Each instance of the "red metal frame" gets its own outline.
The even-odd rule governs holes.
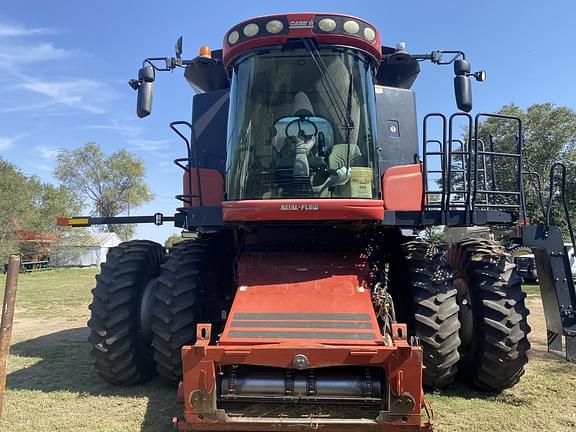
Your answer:
[[[392,324],[392,339],[387,340],[381,335],[370,298],[370,290],[365,289],[369,275],[365,256],[352,253],[278,253],[248,253],[240,257],[238,275],[239,287],[224,331],[217,345],[211,345],[211,324],[198,324],[196,345],[182,348],[183,381],[179,390],[179,398],[184,404],[184,418],[174,418],[174,425],[181,430],[228,430],[233,431],[305,430],[320,428],[331,431],[431,431],[431,419],[424,420],[425,404],[422,389],[423,354],[420,347],[408,345],[406,324]],[[309,360],[306,369],[346,366],[383,368],[385,378],[385,396],[377,414],[373,418],[249,417],[230,416],[218,399],[218,374],[222,366],[237,365],[267,366],[293,370],[295,357],[303,354]],[[298,330],[304,336],[292,338],[259,337],[258,332],[289,332]],[[250,334],[233,337],[234,323],[239,321],[266,324],[256,327],[240,326]],[[373,336],[360,340],[351,335],[356,331],[347,327],[356,320],[364,324],[362,334],[373,332]],[[339,336],[321,339],[314,336],[322,324],[337,323],[336,329],[323,330]],[[305,323],[306,328],[297,325],[291,323]]]
[[[195,346],[183,346],[182,357],[184,374],[181,392],[184,404],[184,418],[175,419],[175,424],[179,430],[226,430],[249,431],[282,430],[308,430],[312,428],[323,427],[332,431],[426,431],[431,430],[431,421],[423,420],[424,402],[421,377],[423,364],[421,347],[410,347],[404,339],[396,339],[393,346],[331,346],[320,344],[309,345],[288,343],[282,343],[266,345],[209,346],[206,339],[199,338]],[[380,422],[376,419],[324,420],[320,419],[260,418],[250,418],[236,419],[229,417],[217,404],[216,374],[220,366],[238,364],[273,366],[290,369],[294,357],[304,352],[313,366],[318,368],[336,365],[371,366],[383,368],[389,378],[390,396],[397,401],[391,411],[383,414]],[[410,405],[406,408],[402,408],[402,404]],[[204,328],[209,334],[209,326]]]
[[[222,202],[223,212],[223,221],[228,222],[235,222],[248,221],[252,222],[263,221],[309,221],[330,220],[334,221],[353,220],[370,220],[374,221],[383,220],[384,216],[384,205],[382,200],[360,199],[277,199],[273,200],[258,200],[226,201]]]

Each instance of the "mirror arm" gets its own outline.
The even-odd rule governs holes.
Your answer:
[[[155,71],[160,72],[167,71],[171,71],[181,64],[181,60],[174,57],[159,57],[157,58],[146,58],[143,62],[143,66],[149,65],[153,67]],[[161,67],[153,63],[159,61],[164,61],[166,66]]]
[[[434,64],[442,65],[446,65],[451,64],[455,61],[460,58],[465,61],[466,57],[464,51],[444,50],[437,50],[432,52],[429,54],[412,54],[411,56],[414,60],[421,61],[430,61]],[[452,54],[453,56],[447,60],[442,60],[442,56],[446,54]]]

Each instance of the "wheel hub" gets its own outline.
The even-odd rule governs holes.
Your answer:
[[[150,344],[152,340],[152,329],[154,297],[157,283],[157,279],[153,278],[147,282],[142,292],[140,304],[139,324],[142,341],[146,344]]]

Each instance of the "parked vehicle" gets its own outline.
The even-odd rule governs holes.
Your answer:
[[[523,282],[528,282],[537,283],[538,279],[535,256],[532,254],[525,254],[514,257],[514,262],[516,266],[516,270],[522,278]]]

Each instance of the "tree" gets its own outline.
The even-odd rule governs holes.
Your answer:
[[[446,242],[446,233],[444,227],[434,226],[429,226],[425,228],[420,232],[420,237],[424,240],[428,241],[429,243],[436,244],[441,244]]]
[[[571,208],[576,207],[576,112],[570,108],[564,106],[558,107],[549,102],[547,103],[535,104],[524,110],[513,104],[503,106],[497,113],[520,117],[523,124],[524,145],[523,150],[523,171],[538,174],[543,183],[544,200],[546,200],[548,192],[549,169],[554,162],[562,162],[566,164],[568,173],[566,194]],[[514,122],[493,119],[489,119],[482,123],[479,134],[481,139],[488,144],[491,136],[496,151],[508,152],[514,151],[517,140]],[[502,158],[494,158],[496,187],[500,190],[515,190],[515,160]],[[525,178],[524,183],[526,194],[527,215],[532,222],[541,222],[543,218],[541,207],[536,189],[529,178]],[[553,211],[553,222],[565,228],[565,224],[561,215],[559,206],[554,206]]]
[[[64,185],[76,190],[93,205],[92,215],[103,217],[113,217],[125,212],[130,213],[132,209],[152,200],[153,196],[145,181],[145,166],[142,160],[123,148],[107,156],[102,151],[98,144],[91,142],[80,148],[71,151],[65,150],[60,150],[56,158],[57,165],[54,174],[57,179]],[[108,230],[116,233],[124,240],[131,238],[135,229],[134,225],[108,225]]]
[[[19,251],[18,246],[13,234],[16,230],[16,224],[19,223],[25,224],[31,216],[30,213],[30,204],[32,201],[32,195],[28,185],[28,178],[23,174],[12,164],[0,158],[0,266],[7,262],[8,256]]]
[[[166,240],[164,244],[165,248],[169,249],[175,245],[183,241],[185,239],[179,234],[171,234]]]
[[[41,253],[42,246],[41,242],[30,241],[26,243],[19,242],[19,232],[26,231],[31,231],[39,236],[43,233],[57,232],[56,221],[58,216],[69,216],[78,213],[82,208],[79,198],[73,191],[63,186],[56,187],[47,183],[43,183],[35,176],[27,176],[11,163],[0,158],[0,266],[6,262],[9,255],[15,253]]]

